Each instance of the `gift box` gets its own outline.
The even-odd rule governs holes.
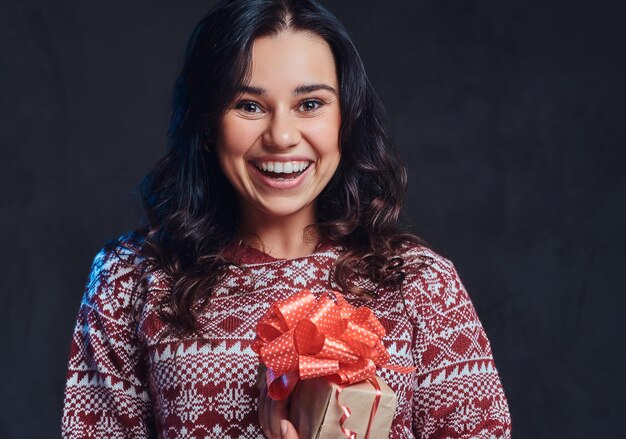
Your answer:
[[[290,396],[289,413],[289,418],[298,432],[300,439],[346,439],[346,434],[342,431],[342,427],[356,434],[356,438],[388,438],[397,403],[395,393],[376,375],[374,378],[381,389],[377,409],[372,417],[372,413],[377,394],[376,389],[367,381],[351,384],[342,389],[340,385],[325,378],[315,378],[300,381]],[[341,424],[344,413],[341,406],[348,407],[352,414]],[[337,390],[340,390],[339,404],[336,399]]]
[[[358,439],[366,437],[380,439],[388,437],[397,404],[397,398],[392,389],[380,377],[374,376],[378,389],[368,380],[344,386],[324,377],[300,380],[290,395],[289,411],[288,417],[298,432],[300,439],[344,439],[354,433]],[[268,369],[260,363],[256,384],[260,391],[266,384],[265,375]],[[345,414],[344,408],[350,412],[350,417],[342,419]]]
[[[386,331],[371,310],[365,307],[356,308],[349,304],[339,292],[333,291],[336,301],[327,292],[318,299],[305,289],[288,298],[275,302],[257,325],[257,337],[253,344],[253,349],[267,369],[263,368],[259,386],[266,386],[269,397],[275,400],[290,398],[290,418],[302,438],[387,438],[396,408],[396,394],[375,374],[377,368],[382,367],[406,374],[414,371],[415,367],[399,366],[388,363],[390,356],[381,341]]]

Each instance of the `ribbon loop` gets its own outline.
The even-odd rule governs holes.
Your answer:
[[[374,377],[377,367],[385,367],[403,373],[408,373],[416,369],[386,364],[391,357],[381,342],[386,333],[383,326],[370,309],[363,307],[357,309],[348,303],[339,292],[333,291],[335,302],[327,292],[317,300],[308,290],[304,289],[292,296],[274,303],[257,325],[257,337],[253,343],[253,350],[259,354],[261,360],[268,368],[266,376],[269,396],[273,399],[283,399],[288,397],[298,380],[324,376],[346,385],[362,381]]]
[[[276,302],[272,307],[275,314],[277,316],[286,324],[289,330],[293,329],[296,323],[305,317],[314,306],[316,301],[314,296],[307,290],[303,290],[284,300]]]

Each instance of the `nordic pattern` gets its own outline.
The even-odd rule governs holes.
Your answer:
[[[169,280],[161,270],[152,271],[146,285],[140,287],[138,280],[147,268],[146,263],[133,249],[141,244],[124,235],[115,249],[105,247],[95,256],[80,308],[72,341],[66,387],[62,429],[64,438],[264,438],[257,420],[258,391],[255,384],[259,359],[251,349],[257,322],[273,302],[307,288],[317,297],[335,286],[328,276],[341,248],[328,246],[307,257],[289,260],[275,259],[248,246],[227,249],[226,255],[239,262],[215,290],[209,306],[200,318],[203,331],[202,337],[181,339],[162,335],[165,328],[156,311],[160,299],[168,290]],[[387,330],[384,342],[391,356],[390,364],[416,366],[416,373],[406,375],[382,368],[377,373],[396,393],[399,401],[389,438],[467,438],[494,439],[511,438],[511,422],[507,401],[494,362],[489,342],[470,299],[452,263],[430,249],[414,246],[404,252],[406,275],[401,294],[397,289],[380,289],[378,299],[369,301],[345,294],[346,299],[354,306],[369,306]],[[362,284],[369,281],[354,279]]]

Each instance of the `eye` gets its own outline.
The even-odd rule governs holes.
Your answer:
[[[324,102],[318,99],[310,99],[303,101],[300,106],[301,110],[305,112],[313,112],[321,108],[324,104]]]
[[[247,113],[261,113],[262,111],[260,107],[257,103],[250,101],[242,101],[238,103],[237,103],[234,108],[238,110],[241,110]]]

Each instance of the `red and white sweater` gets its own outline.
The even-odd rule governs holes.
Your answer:
[[[115,250],[101,250],[94,260],[74,330],[66,385],[62,429],[64,438],[264,438],[257,420],[257,389],[254,382],[260,360],[251,348],[257,322],[273,302],[307,288],[317,297],[330,289],[328,281],[331,268],[341,249],[328,245],[308,256],[291,260],[277,259],[248,246],[228,248],[228,256],[242,264],[243,269],[231,268],[228,276],[215,290],[209,306],[200,318],[205,337],[179,339],[160,336],[165,327],[157,313],[158,299],[168,292],[170,283],[166,275],[158,269],[149,275],[147,285],[139,287],[138,280],[147,267],[146,260],[127,247],[139,245],[125,235]],[[384,340],[393,365],[416,366],[417,371],[408,375],[381,368],[377,374],[396,392],[398,403],[389,438],[511,438],[511,422],[507,401],[495,366],[489,342],[470,299],[452,263],[430,249],[413,246],[404,254],[406,273],[403,289],[404,301],[396,288],[380,289],[378,299],[368,301],[344,294],[350,304],[371,308],[388,332]]]

